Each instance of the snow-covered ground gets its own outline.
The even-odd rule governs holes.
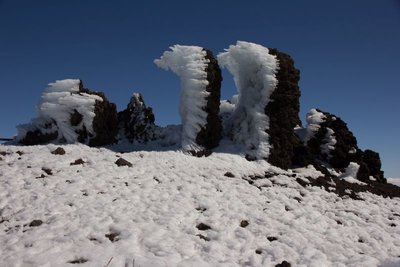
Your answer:
[[[179,151],[164,151],[119,153],[107,148],[91,148],[84,145],[62,145],[66,155],[53,155],[56,145],[31,146],[27,147],[0,145],[0,266],[236,266],[273,266],[285,260],[295,266],[400,266],[400,198],[389,199],[368,193],[358,195],[364,200],[341,198],[318,187],[301,187],[295,178],[318,177],[319,173],[312,168],[284,172],[263,161],[248,162],[242,156],[226,153],[214,153],[209,157],[198,158],[186,155]],[[247,180],[251,175],[263,175],[267,172],[281,173],[268,178],[256,180],[252,186]],[[119,167],[114,163],[121,157],[132,163],[132,167],[125,166]],[[70,165],[80,158],[85,163]]]

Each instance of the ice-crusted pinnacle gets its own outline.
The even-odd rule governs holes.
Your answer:
[[[320,128],[322,123],[324,122],[326,118],[325,114],[324,114],[316,109],[312,109],[307,113],[306,117],[307,125],[306,131],[307,129],[303,142],[306,143],[318,132]]]
[[[190,151],[199,151],[204,149],[196,143],[196,139],[197,135],[207,122],[207,113],[204,109],[207,103],[206,97],[210,94],[205,90],[208,84],[206,68],[209,61],[206,57],[207,53],[202,47],[196,46],[191,46],[175,45],[170,47],[171,51],[165,51],[160,59],[153,60],[157,66],[166,70],[170,70],[180,77],[181,83],[181,93],[180,106],[179,110],[182,122],[182,139],[181,141],[183,150]]]
[[[118,113],[119,126],[122,131],[121,135],[125,135],[130,142],[143,142],[145,143],[150,140],[154,138],[155,123],[154,125],[155,118],[151,107],[147,107],[141,94],[139,93],[133,93],[133,94],[128,104],[126,109]]]
[[[253,43],[241,41],[237,41],[236,45],[232,45],[223,52],[218,55],[218,60],[220,65],[227,68],[229,72],[233,75],[234,81],[238,91],[238,101],[232,119],[232,128],[234,141],[245,146],[247,155],[259,159],[269,157],[271,145],[268,140],[269,135],[265,132],[269,127],[269,119],[265,112],[265,108],[269,102],[272,93],[276,87],[278,82],[275,75],[279,67],[276,56],[269,54],[268,48]]]

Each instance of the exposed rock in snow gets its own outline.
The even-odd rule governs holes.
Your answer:
[[[219,111],[220,84],[222,79],[218,65],[211,52],[197,46],[189,46],[175,45],[163,54],[161,58],[154,61],[156,65],[166,70],[171,70],[181,78],[181,91],[180,112],[182,123],[182,148],[187,151],[200,156],[205,151],[218,145],[222,130],[220,118],[218,117]]]
[[[121,134],[125,135],[127,139],[131,142],[147,142],[155,138],[155,125],[154,123],[155,119],[152,108],[145,105],[142,95],[138,93],[134,93],[126,109],[118,113],[119,127],[121,131]]]
[[[238,93],[238,101],[231,119],[231,131],[232,137],[235,143],[243,145],[248,158],[259,159],[268,159],[271,147],[267,131],[269,128],[269,119],[265,112],[265,108],[270,101],[270,98],[278,83],[278,81],[275,76],[278,70],[278,64],[276,56],[269,54],[268,48],[252,43],[242,41],[238,41],[236,45],[232,45],[222,53],[217,56],[221,66],[226,67],[233,76]]]
[[[275,49],[269,49],[269,53],[276,56],[278,63],[278,69],[276,76],[278,83],[275,90],[271,94],[269,102],[265,108],[265,112],[269,119],[269,127],[267,131],[271,148],[270,154],[268,158],[268,162],[283,169],[287,169],[293,165],[293,160],[295,149],[302,145],[298,138],[294,135],[294,128],[301,125],[301,121],[299,117],[300,103],[300,90],[298,84],[300,77],[300,71],[294,65],[294,61],[290,56]],[[294,163],[298,165],[299,161]]]
[[[326,162],[327,167],[331,167],[339,171],[342,171],[349,166],[352,161],[359,166],[356,175],[351,176],[365,182],[369,182],[370,175],[379,182],[385,183],[386,180],[381,169],[381,163],[379,154],[371,150],[362,151],[357,145],[357,141],[352,132],[348,129],[347,124],[338,117],[326,112],[314,109],[307,114],[307,133],[303,140],[307,147],[308,152],[312,153],[313,162]]]

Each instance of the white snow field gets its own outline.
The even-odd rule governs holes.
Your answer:
[[[58,146],[52,144],[37,146],[18,146],[0,145],[0,266],[134,266],[146,267],[169,266],[273,266],[285,260],[293,266],[400,266],[400,198],[385,198],[368,193],[360,193],[361,200],[341,198],[318,187],[302,187],[296,181],[296,177],[306,181],[318,177],[319,173],[313,167],[286,171],[273,167],[264,161],[248,161],[239,155],[217,152],[208,157],[196,158],[175,150],[146,152],[142,151],[123,153],[115,152],[110,148],[92,148],[80,144],[60,146],[66,151],[65,155],[51,154]],[[277,173],[273,177],[256,180],[252,186],[246,179],[253,175],[264,175],[266,171]],[[132,163],[132,167],[125,166],[119,167],[114,162],[121,157]],[[82,159],[84,164],[70,165],[78,159]]]

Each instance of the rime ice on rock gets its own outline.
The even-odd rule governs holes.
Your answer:
[[[146,142],[151,140],[154,138],[155,118],[151,107],[147,107],[144,102],[142,95],[138,93],[134,93],[126,109],[118,113],[119,125],[123,133],[130,142]]]
[[[19,125],[18,128],[17,141],[23,144],[31,145],[55,141],[55,142],[70,143],[80,142],[92,145],[100,145],[113,143],[116,132],[116,108],[114,104],[108,102],[104,94],[90,91],[84,88],[82,82],[77,79],[66,79],[50,83],[43,93],[41,101],[38,107],[38,117],[32,120],[31,124]]]
[[[231,129],[234,142],[244,145],[248,158],[265,159],[269,158],[271,147],[269,141],[269,137],[266,131],[269,129],[269,119],[264,110],[270,101],[270,97],[276,87],[278,82],[275,76],[278,68],[278,63],[276,57],[270,54],[268,48],[252,43],[238,41],[236,45],[231,45],[225,52],[218,54],[218,60],[221,66],[226,67],[233,76],[238,92],[238,102],[231,119]]]
[[[346,123],[338,117],[327,112],[324,112],[317,109],[312,109],[307,116],[308,123],[306,136],[303,140],[312,156],[314,162],[321,162],[327,166],[339,171],[347,171],[350,169],[356,173],[355,178],[365,182],[369,182],[371,176],[375,180],[385,184],[386,180],[381,169],[381,163],[379,154],[371,150],[367,150],[363,151],[358,148],[357,141],[353,134],[348,128]],[[356,171],[354,171],[356,165],[358,166]]]
[[[181,80],[181,85],[180,114],[182,122],[182,139],[181,141],[183,149],[197,155],[201,155],[205,151],[218,145],[222,129],[220,120],[218,116],[219,110],[220,85],[222,79],[218,65],[211,52],[202,48],[197,46],[188,46],[176,45],[171,47],[171,51],[165,51],[161,58],[154,61],[157,66],[166,70],[170,70],[179,76]]]

